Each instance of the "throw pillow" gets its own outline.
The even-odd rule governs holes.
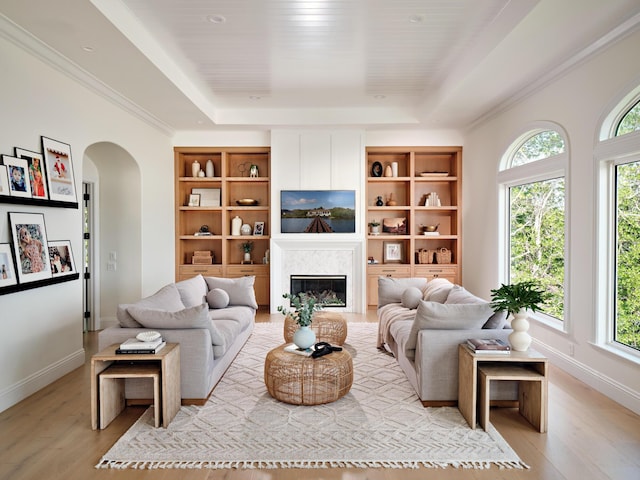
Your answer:
[[[416,313],[405,347],[405,354],[412,361],[415,357],[415,352],[417,341],[418,332],[423,329],[470,330],[480,329],[493,312],[489,304],[443,304],[436,302],[429,302],[422,300],[419,303]]]
[[[419,303],[422,298],[422,292],[419,288],[415,287],[409,287],[402,293],[401,300],[402,306],[409,309],[416,309]]]
[[[117,313],[117,317],[120,323],[121,327],[128,328],[138,328],[142,325],[128,313],[128,309],[133,306],[144,308],[148,308],[168,311],[172,312],[184,309],[185,305],[183,304],[178,290],[174,284],[169,284],[162,288],[152,295],[144,298],[132,304],[122,304],[118,306]]]
[[[204,303],[203,304],[173,312],[136,306],[129,307],[129,313],[143,326],[147,328],[160,329],[179,329],[202,328],[209,330],[213,345],[224,345],[224,338],[215,325],[210,319],[208,313],[208,305]]]
[[[214,288],[207,293],[206,299],[208,304],[210,308],[215,309],[219,309],[226,308],[229,304],[230,299],[226,291],[220,288]]]
[[[205,277],[209,290],[219,288],[227,292],[229,299],[229,305],[242,305],[247,306],[256,310],[258,309],[254,288],[255,276],[243,276],[245,277],[231,278],[209,277]]]
[[[448,280],[443,278],[434,278],[428,282],[424,290],[423,299],[426,301],[431,301],[441,303],[445,302],[451,290],[454,286],[454,284]]]
[[[379,308],[390,303],[401,303],[402,299],[401,298],[404,291],[410,287],[415,287],[423,291],[427,284],[426,278],[397,278],[380,276],[378,279],[378,308]]]
[[[191,307],[199,305],[203,303],[208,290],[206,282],[201,274],[193,277],[176,283],[176,287],[180,295],[182,302],[185,307]]]
[[[451,290],[444,304],[483,304],[488,302],[472,294],[462,287],[457,285],[455,285]],[[487,321],[482,327],[484,329],[502,329],[506,324],[507,313],[503,311],[499,311],[491,315]]]

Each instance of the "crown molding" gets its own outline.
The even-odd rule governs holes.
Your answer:
[[[0,13],[0,37],[4,38],[24,51],[40,60],[71,79],[135,117],[155,128],[164,134],[170,136],[175,135],[175,130],[170,126],[113,89],[69,59],[40,40],[32,34],[13,22],[5,16]]]

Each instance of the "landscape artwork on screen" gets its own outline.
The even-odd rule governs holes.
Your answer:
[[[355,233],[355,190],[282,190],[281,195],[281,233]]]

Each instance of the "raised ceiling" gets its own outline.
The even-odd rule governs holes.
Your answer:
[[[638,28],[640,3],[635,0],[341,0],[3,0],[0,11],[5,17],[2,29],[19,39],[27,32],[61,55],[55,64],[78,67],[95,79],[107,94],[170,130],[186,130],[219,127],[261,127],[309,125],[347,125],[377,127],[464,128],[520,96],[590,52]]]

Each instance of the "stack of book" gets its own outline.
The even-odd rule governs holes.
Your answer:
[[[479,339],[475,338],[473,339],[468,339],[467,344],[472,351],[477,354],[509,354],[511,350],[510,345],[502,340],[498,339]]]
[[[296,354],[309,357],[311,356],[313,352],[313,348],[302,349],[298,347],[294,344],[290,344],[286,346],[285,346],[284,350],[287,352]]]
[[[116,349],[116,354],[154,354],[159,352],[166,344],[162,337],[160,337],[152,341],[141,341],[135,338],[131,338],[122,343],[118,349]]]

